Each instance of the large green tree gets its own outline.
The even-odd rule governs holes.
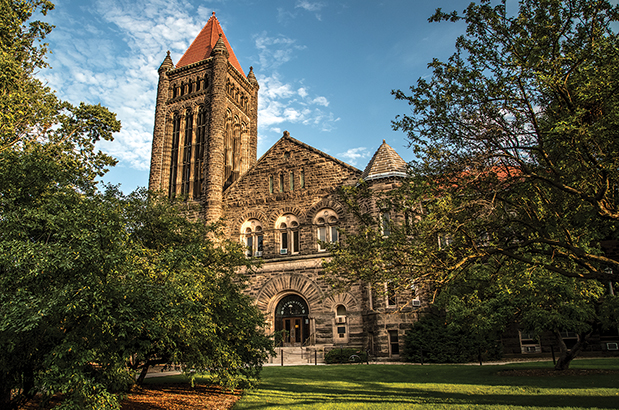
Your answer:
[[[588,289],[614,288],[619,280],[619,261],[612,249],[619,238],[619,139],[616,134],[619,127],[619,38],[613,28],[619,18],[619,8],[604,0],[522,0],[514,10],[508,9],[506,1],[472,3],[462,14],[437,11],[430,21],[466,21],[466,34],[456,40],[456,52],[446,61],[431,61],[432,76],[420,79],[408,92],[394,91],[395,98],[409,103],[411,113],[397,117],[393,128],[405,131],[417,158],[411,165],[411,177],[397,190],[376,200],[381,206],[407,216],[402,227],[393,226],[390,237],[382,237],[376,228],[348,237],[347,248],[337,249],[333,272],[348,275],[337,260],[352,263],[351,279],[389,280],[407,287],[414,280],[424,279],[436,297],[450,285],[454,289],[463,279],[474,280],[484,263],[503,268],[496,273],[506,279],[519,277],[523,272],[536,271],[536,282],[515,281],[511,285],[533,283],[542,288],[548,285],[540,277],[555,278],[588,303],[580,303],[582,321],[571,325],[583,341],[587,334],[584,309],[594,302],[607,305],[612,296]],[[344,196],[352,205],[362,193],[363,186]],[[558,368],[569,366],[570,352],[566,349]],[[546,323],[547,330],[557,326]],[[352,209],[364,210],[353,204]],[[372,252],[362,253],[371,246]]]
[[[125,196],[112,186],[101,192],[96,181],[116,160],[96,149],[96,141],[109,138],[121,128],[113,113],[98,105],[72,105],[60,100],[34,76],[44,65],[45,46],[40,42],[52,27],[29,19],[35,12],[48,12],[53,6],[45,0],[0,0],[0,254],[0,408],[16,408],[38,392],[47,397],[62,392],[64,399],[61,408],[119,408],[119,393],[133,383],[137,374],[155,363],[181,363],[187,371],[209,371],[215,382],[231,385],[255,379],[272,343],[261,331],[264,319],[243,291],[242,269],[252,269],[240,245],[218,238],[218,228],[185,218],[189,206],[141,191]]]
[[[602,242],[617,239],[619,170],[619,94],[619,38],[610,26],[619,19],[617,7],[604,0],[557,0],[523,1],[513,14],[508,14],[505,1],[494,7],[487,1],[470,5],[462,16],[438,12],[432,19],[465,19],[468,33],[457,40],[455,54],[446,62],[432,61],[433,76],[428,80],[420,79],[409,95],[401,91],[395,91],[395,97],[409,103],[413,113],[398,118],[394,127],[406,132],[419,158],[413,165],[413,174],[424,178],[433,197],[450,195],[453,213],[460,211],[474,221],[459,230],[472,245],[479,244],[480,232],[466,231],[480,219],[492,229],[486,229],[493,237],[492,246],[467,246],[458,261],[470,260],[496,252],[571,277],[617,281],[619,262],[602,252]]]

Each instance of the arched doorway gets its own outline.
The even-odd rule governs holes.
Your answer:
[[[310,335],[309,310],[307,303],[301,296],[294,294],[290,294],[281,299],[277,305],[275,312],[275,331],[285,331],[283,337],[283,346],[299,346],[306,342]]]

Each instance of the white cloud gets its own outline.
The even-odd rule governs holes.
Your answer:
[[[337,154],[336,157],[341,158],[351,165],[356,166],[358,160],[364,159],[370,157],[371,153],[366,147],[358,147],[356,148],[352,148],[342,153]]]
[[[314,98],[312,101],[313,104],[322,105],[320,106],[328,107],[329,103],[329,101],[324,97],[322,96],[321,96]]]
[[[56,90],[61,98],[75,104],[81,101],[94,104],[100,103],[116,113],[123,126],[113,142],[100,142],[100,148],[118,158],[122,165],[141,170],[147,170],[149,165],[158,77],[157,70],[166,55],[166,50],[170,50],[173,61],[177,62],[210,16],[211,10],[204,6],[195,7],[183,0],[95,0],[80,7],[83,18],[79,21],[60,13],[55,14],[53,23],[57,26],[50,37],[53,53],[48,60],[54,69],[42,72],[40,77]],[[295,58],[295,54],[306,48],[295,39],[281,35],[269,36],[267,32],[263,32],[253,37],[259,58],[260,72],[259,120],[260,132],[277,133],[293,124],[307,124],[321,131],[332,131],[339,118],[325,109],[330,106],[327,96],[317,95],[300,80],[288,81],[278,73],[277,68]],[[295,8],[299,12],[319,12],[325,4],[300,0]]]
[[[325,5],[324,3],[320,2],[312,2],[305,0],[299,0],[295,6],[295,8],[301,8],[307,11],[313,12],[320,11]]]
[[[290,10],[282,8],[277,8],[277,21],[282,24],[287,24],[291,20],[296,18],[300,14],[304,11],[314,13],[316,18],[319,20],[323,20],[320,12],[326,5],[326,3],[320,2],[313,2],[306,0],[298,0],[295,5],[293,10]],[[302,10],[299,12],[296,10]]]
[[[276,69],[283,64],[291,60],[294,56],[294,52],[296,51],[305,49],[305,46],[299,45],[296,44],[296,40],[282,36],[274,37],[269,37],[266,31],[264,31],[254,36],[255,44],[256,47],[259,51],[259,59],[262,70],[272,69]]]
[[[320,2],[312,2],[305,0],[300,0],[296,2],[295,8],[300,8],[306,11],[315,13],[316,18],[321,21],[321,14],[319,13],[323,7],[327,4]]]
[[[328,107],[329,101],[325,96],[312,96],[307,86],[299,87],[289,83],[285,83],[278,72],[273,72],[271,76],[259,76],[258,80],[260,84],[258,113],[259,117],[259,125],[261,132],[266,131],[273,132],[280,129],[279,125],[285,122],[293,124],[297,123],[316,127],[322,131],[330,131],[335,128],[335,124],[339,119],[330,112],[324,112],[318,108],[312,108],[312,106]]]
[[[76,104],[81,101],[102,104],[117,114],[122,123],[122,131],[115,135],[115,142],[100,142],[99,147],[130,166],[143,171],[149,168],[156,90],[158,79],[157,70],[169,48],[176,63],[211,14],[200,7],[198,13],[188,2],[169,0],[140,0],[128,2],[121,0],[98,0],[81,8],[89,24],[74,20],[60,21],[52,35],[55,41],[50,61],[54,71],[46,71],[40,74],[58,92],[60,97]],[[63,18],[62,14],[56,14],[56,18]]]

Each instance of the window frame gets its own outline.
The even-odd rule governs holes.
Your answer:
[[[275,228],[278,232],[279,246],[279,254],[283,256],[286,255],[297,255],[300,251],[300,225],[297,217],[292,214],[284,214],[277,219]]]
[[[326,243],[335,243],[339,242],[340,237],[338,228],[340,221],[336,212],[330,208],[323,208],[317,212],[314,220],[314,224],[316,227],[316,235],[318,247],[318,252],[326,252],[327,250]]]
[[[261,222],[256,219],[249,219],[241,226],[241,241],[245,247],[245,256],[249,258],[252,257],[262,257],[264,249],[264,233]]]

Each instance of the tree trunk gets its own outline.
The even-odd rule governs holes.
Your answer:
[[[555,365],[555,370],[559,370],[559,371],[568,369],[572,360],[573,360],[586,344],[586,339],[590,336],[591,332],[586,334],[582,333],[577,335],[577,343],[570,349],[568,349],[559,330],[553,331],[560,350],[560,356]]]
[[[171,360],[167,357],[165,358],[156,359],[152,359],[146,360],[146,362],[142,365],[142,369],[140,374],[136,381],[136,384],[141,385],[143,382],[148,372],[149,367],[153,365],[167,363]]]
[[[143,366],[140,374],[136,381],[137,386],[138,385],[142,385],[143,382],[150,366],[150,365],[148,362],[143,365]]]

